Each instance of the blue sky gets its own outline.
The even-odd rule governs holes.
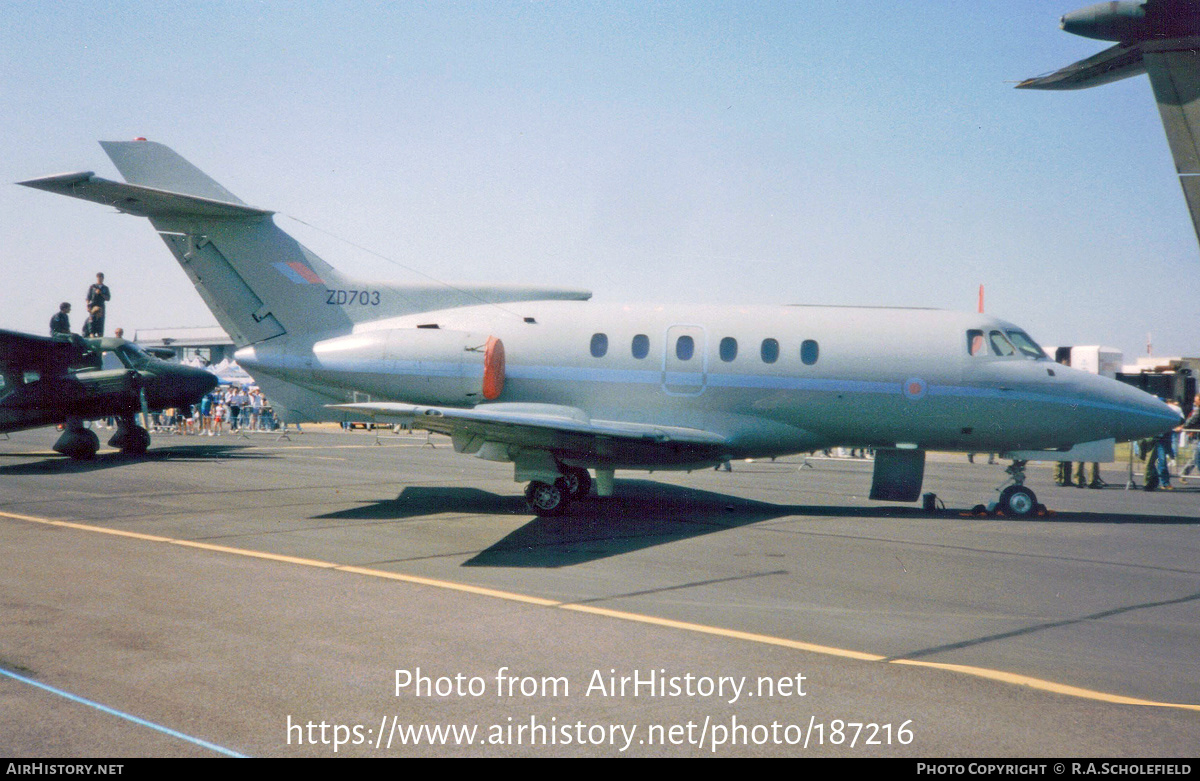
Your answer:
[[[418,281],[408,267],[451,281],[515,281],[587,287],[604,301],[854,304],[974,309],[979,283],[986,284],[988,312],[1020,324],[1044,344],[1106,344],[1136,358],[1152,333],[1155,355],[1200,354],[1194,311],[1200,296],[1200,254],[1145,76],[1082,92],[1046,93],[1013,90],[1013,81],[1058,68],[1105,46],[1058,31],[1057,17],[1087,2],[923,3],[367,2],[18,3],[0,0],[2,182],[79,169],[119,179],[96,142],[145,136],[174,148],[248,203],[279,211],[278,223],[334,265],[353,276]],[[42,333],[61,300],[76,304],[76,329],[86,286],[103,270],[112,289],[108,330],[213,324],[215,320],[146,222],[90,204],[6,184],[0,187],[0,252],[6,279],[0,326]],[[391,263],[331,237],[341,237],[390,259]]]

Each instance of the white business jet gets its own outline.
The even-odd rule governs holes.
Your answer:
[[[1180,416],[1162,401],[1124,384],[1054,364],[1020,327],[985,315],[922,309],[809,306],[701,306],[591,303],[588,291],[526,286],[405,285],[354,281],[339,273],[274,225],[271,211],[250,207],[164,145],[138,140],[101,143],[127,183],[108,181],[86,171],[34,179],[20,184],[112,206],[150,221],[239,349],[235,356],[289,421],[325,420],[372,415],[451,436],[456,451],[513,465],[532,509],[541,516],[559,514],[594,485],[599,497],[612,494],[614,470],[698,469],[738,459],[773,457],[835,446],[875,448],[872,500],[915,501],[921,494],[926,450],[999,452],[1015,461],[996,506],[1005,515],[1031,515],[1040,507],[1024,481],[1023,460],[1112,460],[1113,442],[1156,435],[1177,425]]]

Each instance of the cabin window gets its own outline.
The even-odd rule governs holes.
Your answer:
[[[771,364],[777,361],[779,354],[779,342],[773,338],[763,339],[761,346],[761,357],[764,363]]]
[[[992,350],[995,355],[1004,357],[1014,355],[1015,349],[1003,334],[999,331],[991,331],[989,335],[989,340],[991,344]]]
[[[974,329],[966,331],[967,343],[967,351],[970,356],[977,356],[986,354],[986,349],[982,330]]]
[[[1049,358],[1040,347],[1028,335],[1021,331],[1017,330],[1008,330],[1006,333],[1009,339],[1024,356],[1035,359]]]
[[[724,337],[719,344],[719,357],[724,362],[731,362],[737,357],[738,345],[736,339],[732,337]]]
[[[638,334],[633,337],[631,347],[632,356],[636,359],[643,359],[647,357],[650,347],[648,335],[642,334]]]
[[[592,357],[600,358],[606,355],[608,348],[608,338],[606,334],[602,333],[595,333],[591,339],[590,350]]]
[[[800,356],[803,364],[808,365],[812,365],[817,362],[819,355],[819,346],[817,341],[810,339],[802,341],[800,351]]]
[[[683,335],[678,338],[676,343],[675,350],[676,355],[679,360],[684,361],[690,360],[693,356],[695,347],[693,338],[687,335]]]

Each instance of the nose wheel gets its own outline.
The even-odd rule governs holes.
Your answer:
[[[996,507],[996,511],[1010,517],[1028,517],[1036,515],[1038,511],[1038,505],[1036,496],[1033,491],[1022,485],[1012,485],[1002,490]]]
[[[1032,517],[1045,512],[1044,506],[1039,504],[1035,493],[1024,485],[1026,461],[1014,460],[1013,464],[1006,468],[1006,473],[1010,475],[1010,482],[1001,488],[999,498],[988,510],[1009,517]]]

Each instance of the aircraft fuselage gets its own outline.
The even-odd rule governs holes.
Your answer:
[[[725,436],[729,458],[774,456],[836,445],[979,451],[1065,448],[1083,441],[1145,437],[1170,425],[1178,416],[1160,401],[1115,381],[1074,370],[1022,352],[1011,343],[1017,326],[980,315],[934,310],[851,307],[608,305],[585,302],[535,302],[443,310],[361,324],[349,336],[271,340],[239,351],[237,358],[246,369],[346,401],[386,401],[469,407],[484,401],[480,387],[486,371],[479,353],[489,336],[504,343],[504,390],[490,402],[555,404],[585,410],[591,418],[698,428]]]

